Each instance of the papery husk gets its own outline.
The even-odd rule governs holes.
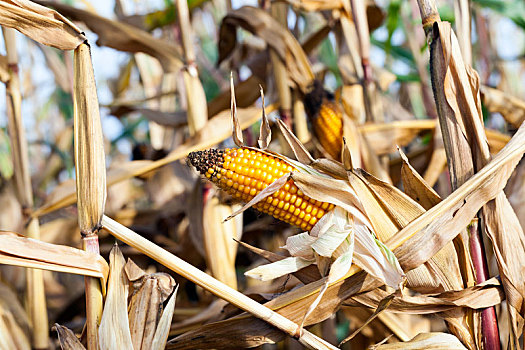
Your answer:
[[[169,275],[165,273],[156,273],[148,275],[131,260],[129,259],[124,268],[127,278],[131,283],[132,287],[130,301],[128,307],[129,327],[134,350],[149,349],[155,336],[157,325],[160,320],[164,302],[173,291],[176,284],[173,278]]]
[[[423,207],[426,210],[428,210],[441,201],[440,197],[428,183],[423,178],[410,164],[407,157],[401,149],[398,149],[402,160],[401,177],[403,184],[404,192]]]
[[[376,217],[382,221],[390,221],[394,226],[394,231],[387,232],[387,227],[377,231],[382,233],[381,241],[386,241],[413,220],[425,212],[423,208],[413,201],[401,191],[389,184],[385,183],[362,171],[357,170],[355,174],[358,178],[351,179],[351,183],[356,189],[361,187],[360,180],[374,196],[370,197],[370,202],[377,201],[379,205],[372,216]],[[448,290],[457,290],[463,288],[463,282],[457,256],[453,244],[448,244],[439,252],[423,265],[407,273],[407,281],[410,288],[422,293],[437,292]],[[385,215],[382,219],[379,217]]]
[[[321,277],[319,270],[316,266],[312,265],[297,271],[293,272],[293,275],[302,282],[306,284],[319,280]],[[242,246],[248,249],[252,252],[264,258],[270,262],[274,262],[282,260],[286,258],[284,256],[252,246],[244,242],[239,242]],[[306,232],[302,234],[310,237]],[[293,250],[291,246],[286,249]],[[291,237],[297,237],[297,235]],[[288,239],[287,241],[287,247],[288,245]]]
[[[149,348],[152,350],[161,350],[165,349],[166,344],[169,333],[171,327],[172,319],[174,314],[175,304],[178,288],[178,284],[168,301],[159,321],[157,327],[154,337]]]
[[[410,143],[417,135],[423,132],[433,130],[436,124],[435,120],[407,120],[405,121],[397,121],[390,123],[373,123],[361,125],[359,126],[359,130],[366,138],[374,151],[378,155],[395,152],[396,146],[403,147]]]
[[[98,345],[101,350],[107,350],[120,348],[133,349],[133,345],[130,331],[127,302],[129,289],[128,282],[124,269],[125,264],[125,260],[119,248],[115,245],[110,254],[110,272],[107,290],[108,290],[100,323],[98,330]]]

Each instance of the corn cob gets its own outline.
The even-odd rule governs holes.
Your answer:
[[[274,181],[286,174],[295,170],[295,168],[283,160],[259,151],[243,148],[221,150],[213,149],[189,153],[188,158],[190,163],[204,176],[234,197],[244,202],[248,202]],[[279,190],[252,206],[261,212],[271,215],[275,218],[309,231],[324,214],[334,208],[333,204],[318,201],[306,196],[294,183],[290,178]]]
[[[340,161],[340,157],[342,146],[343,127],[342,118],[342,113],[340,108],[333,100],[333,96],[323,88],[320,82],[316,81],[311,92],[306,95],[304,102],[306,111],[312,124],[314,134],[321,145],[332,158]]]

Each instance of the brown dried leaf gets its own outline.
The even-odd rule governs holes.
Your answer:
[[[150,345],[146,345],[152,350],[161,350],[165,349],[166,344],[170,329],[175,307],[175,303],[178,289],[178,284],[176,288],[173,292],[162,314],[160,319],[153,339]]]
[[[98,36],[97,45],[110,47],[125,52],[144,52],[158,59],[166,72],[178,71],[184,66],[180,59],[181,55],[180,48],[164,40],[158,39],[147,32],[127,24],[102,17],[94,13],[54,1],[44,0],[35,1],[46,6],[52,7],[76,21],[82,21]]]
[[[457,308],[466,307],[474,309],[480,309],[499,304],[504,300],[504,293],[501,285],[495,277],[478,285],[471,287],[455,291],[447,291],[439,294],[427,295],[404,295],[395,297],[389,307],[389,311],[402,313],[417,314],[433,314]],[[354,302],[345,303],[345,305],[363,305],[372,308],[377,308],[380,302],[390,294],[382,289],[376,289],[369,292],[351,297]]]
[[[236,100],[235,95],[235,86],[233,82],[233,75],[234,74],[230,73],[230,78],[231,100],[231,105],[230,109],[231,113],[232,131],[232,137],[235,144],[239,147],[243,147],[243,139],[242,130],[240,126],[237,114]]]
[[[285,64],[291,79],[297,84],[301,91],[306,92],[313,80],[314,76],[307,57],[301,46],[287,28],[285,28],[267,12],[262,9],[249,6],[244,6],[236,10],[229,12],[222,20],[219,33],[219,63],[226,59],[234,49],[236,45],[236,28],[239,26],[253,34],[262,38],[278,55]]]
[[[410,164],[404,152],[399,148],[398,150],[402,159],[401,176],[405,193],[421,205],[426,210],[428,210],[441,201],[440,197],[419,174]]]
[[[432,256],[469,224],[477,211],[486,203],[497,196],[504,187],[513,170],[525,152],[525,124],[518,131],[507,145],[493,160],[444,200],[414,220],[394,236],[389,242],[389,247],[399,247],[394,251],[404,268],[409,269],[417,266]]]
[[[15,29],[34,40],[43,44],[63,50],[71,50],[76,49],[79,45],[87,40],[80,29],[56,11],[52,10],[28,0],[2,0],[0,3],[0,25]]]
[[[391,153],[396,151],[396,146],[403,147],[410,143],[418,134],[427,131],[432,131],[435,127],[435,120],[409,120],[407,121],[397,121],[389,123],[369,123],[359,126],[359,131],[364,135],[374,151],[378,155]]]
[[[108,274],[108,267],[106,262],[101,256],[70,247],[48,243],[29,238],[23,237],[11,232],[0,232],[0,261],[3,264],[36,268],[47,270],[71,273],[100,278],[105,282]]]
[[[172,292],[176,284],[173,278],[169,275],[165,273],[155,273],[147,275],[130,259],[123,268],[128,278],[132,283],[131,298],[128,306],[129,328],[134,349],[145,349],[150,346],[154,338],[158,322],[160,320],[163,303]]]
[[[510,123],[515,127],[519,127],[525,119],[525,101],[522,100],[502,91],[483,85],[481,87],[481,96],[483,103],[488,110],[493,113],[499,113]]]
[[[445,74],[443,85],[444,92],[437,91],[437,96],[444,95],[454,117],[449,124],[454,123],[461,126],[472,155],[469,165],[476,171],[482,172],[491,157],[487,140],[484,130],[479,90],[480,84],[478,74],[469,66],[464,64],[458,43],[449,23],[437,23],[434,27],[434,34],[436,43],[434,49],[436,59],[445,64],[442,70]],[[512,329],[514,345],[519,348],[519,338],[522,334],[524,321],[523,316],[525,308],[525,278],[522,272],[525,261],[525,240],[523,230],[505,195],[500,187],[500,192],[489,199],[494,199],[484,205],[481,215],[484,223],[482,228],[492,241],[496,259],[507,298]],[[452,143],[444,137],[445,145],[449,154],[453,156],[458,151]],[[445,115],[440,114],[440,120],[444,120]],[[462,178],[463,174],[459,173],[458,179]],[[456,175],[452,170],[451,175]]]
[[[413,220],[425,212],[423,208],[398,189],[387,183],[381,181],[359,169],[349,177],[352,185],[356,190],[364,205],[367,210],[367,214],[373,224],[382,223],[375,231],[381,233],[380,239],[385,242]],[[438,292],[446,290],[463,288],[463,284],[456,253],[452,244],[448,244],[426,263],[407,273],[408,287],[423,293]]]
[[[80,341],[76,335],[68,328],[55,323],[54,327],[58,334],[58,339],[60,343],[61,350],[85,350],[85,348]]]
[[[285,138],[288,144],[291,148],[294,154],[296,159],[300,162],[307,165],[311,164],[315,161],[306,148],[295,135],[294,135],[283,121],[279,119],[277,122],[282,134]]]
[[[261,123],[258,144],[260,149],[264,150],[268,147],[271,141],[271,130],[267,116],[265,110],[265,105],[264,94],[262,86],[260,86],[260,90],[262,102],[262,121]]]

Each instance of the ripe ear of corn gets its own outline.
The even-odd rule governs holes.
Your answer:
[[[283,160],[260,151],[244,148],[234,148],[221,150],[215,149],[193,152],[188,155],[189,162],[203,175],[234,197],[244,202],[248,202],[273,182],[287,173],[292,172],[295,168]],[[253,206],[257,210],[270,215],[280,220],[296,226],[306,231],[310,231],[320,218],[327,212],[334,208],[333,204],[318,201],[306,196],[294,183],[290,178],[280,189]]]
[[[321,145],[332,158],[339,160],[341,155],[343,131],[342,112],[340,108],[334,100],[333,102],[333,96],[323,88],[320,82],[315,81],[311,92],[305,95],[304,102],[306,112],[312,124],[314,134]]]

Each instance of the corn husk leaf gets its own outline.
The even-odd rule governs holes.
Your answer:
[[[308,257],[314,258],[308,242],[312,242],[313,237],[312,237],[306,232],[300,234],[288,237],[287,240],[287,244],[282,248],[296,252],[296,256],[300,256],[304,254],[302,257],[308,259]],[[305,284],[318,280],[321,278],[318,268],[314,265],[311,265],[292,274]],[[275,262],[286,258],[287,257],[268,251],[254,247],[244,242],[238,242],[244,247],[248,249],[252,252],[264,258],[270,262]],[[298,242],[294,241],[298,239]]]
[[[313,80],[314,76],[307,57],[302,48],[293,35],[267,12],[261,9],[249,6],[244,6],[236,10],[229,12],[222,20],[219,32],[219,63],[226,59],[234,49],[236,45],[236,28],[239,26],[257,36],[261,37],[278,55],[280,59],[284,62],[290,77],[298,86],[302,91],[306,91]]]
[[[439,349],[448,350],[465,350],[467,349],[458,338],[453,335],[446,333],[423,333],[419,334],[411,340],[407,342],[394,343],[390,344],[384,344],[371,347],[371,349],[378,350],[395,350],[399,349],[414,350],[432,349],[441,350]]]
[[[99,278],[104,282],[107,280],[108,272],[108,267],[106,261],[100,256],[93,253],[83,251],[75,248],[48,243],[33,239],[24,237],[13,232],[0,232],[0,264],[6,264],[62,272],[77,274]]]
[[[259,148],[263,150],[265,150],[269,145],[271,141],[271,129],[269,123],[268,118],[265,111],[265,104],[264,93],[262,87],[263,86],[260,86],[260,90],[262,102],[262,119],[258,141]]]
[[[98,336],[99,346],[101,350],[106,350],[120,348],[133,349],[133,345],[130,330],[127,308],[128,290],[129,290],[128,281],[124,272],[125,260],[119,248],[115,245],[110,254],[110,271],[108,285],[108,291],[100,324],[98,331]]]
[[[389,311],[402,313],[419,314],[432,314],[450,310],[455,308],[466,307],[474,309],[480,309],[496,305],[503,301],[504,295],[501,284],[495,277],[478,285],[456,291],[448,291],[437,294],[427,295],[416,295],[412,296],[408,295],[395,296],[392,302],[389,306]],[[372,308],[377,308],[382,300],[388,297],[389,293],[381,289],[377,289],[372,291],[351,297],[345,304],[349,306],[356,305],[363,305]]]
[[[26,0],[4,0],[0,2],[0,25],[15,29],[34,40],[43,44],[64,50],[71,50],[75,49],[82,43],[87,40],[80,29],[62,15],[55,11]]]
[[[164,302],[173,291],[176,283],[172,277],[165,273],[155,273],[146,275],[146,273],[135,264],[132,260],[129,260],[124,267],[128,280],[132,283],[131,298],[128,306],[129,328],[134,349],[147,349],[152,343],[161,314],[162,306]]]
[[[171,325],[175,307],[175,303],[178,289],[178,285],[177,285],[170,298],[166,306],[158,323],[156,331],[153,339],[149,348],[153,350],[161,350],[165,349],[166,344]]]
[[[262,281],[266,281],[274,279],[288,274],[293,273],[314,263],[315,263],[315,260],[309,260],[299,257],[288,257],[273,263],[268,264],[260,266],[250,270],[245,273],[246,276],[258,279]]]
[[[55,324],[54,327],[58,335],[58,339],[60,343],[61,350],[85,350],[85,348],[80,341],[76,335],[68,328],[59,324]]]
[[[401,177],[405,193],[418,203],[426,210],[428,210],[441,201],[440,197],[434,190],[412,166],[411,166],[407,157],[401,149],[398,149],[402,160]]]
[[[243,147],[243,138],[242,131],[237,114],[236,100],[235,93],[235,86],[233,80],[233,75],[231,72],[230,77],[231,103],[230,109],[231,113],[232,131],[232,137],[235,144],[239,147]]]
[[[525,126],[523,126],[504,149],[485,168],[443,201],[413,221],[385,243],[396,255],[401,264],[410,268],[427,260],[435,254],[434,248],[437,243],[437,251],[452,239],[448,234],[452,231],[452,237],[469,224],[471,218],[479,209],[486,202],[503,188],[512,171],[525,151]],[[203,326],[198,330],[188,332],[167,343],[169,349],[185,349],[190,342],[196,347],[219,346],[227,336],[233,346],[254,346],[269,342],[277,341],[283,338],[282,333],[273,330],[263,322],[250,316],[240,316],[228,320]],[[322,321],[334,313],[346,299],[354,295],[377,288],[382,283],[356,268],[350,271],[351,276],[328,287],[320,304],[305,321],[305,326]],[[325,278],[279,296],[264,305],[277,310],[291,320],[300,321],[304,315],[302,311],[310,306],[326,279]],[[419,245],[413,246],[410,240],[414,240]],[[420,250],[424,253],[418,257]],[[458,219],[465,220],[460,223]],[[411,236],[415,237],[407,240]]]
[[[287,142],[291,147],[296,159],[303,164],[308,165],[315,161],[306,148],[294,134],[293,134],[282,120],[278,120],[277,123],[281,131]]]

